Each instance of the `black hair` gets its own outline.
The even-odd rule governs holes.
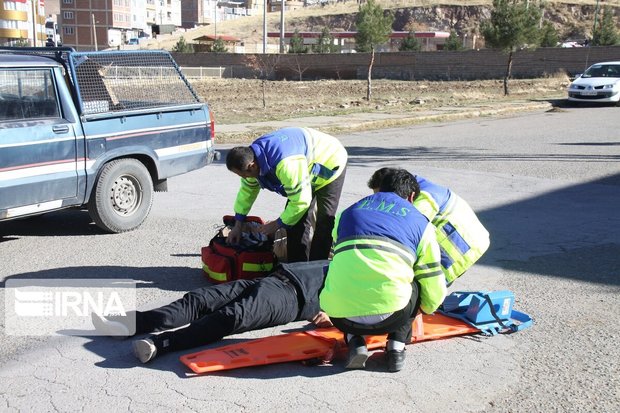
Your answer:
[[[246,169],[249,163],[254,162],[255,155],[252,149],[248,146],[239,146],[231,149],[228,153],[226,159],[226,165],[229,171],[233,170],[242,171]]]
[[[395,169],[393,168],[388,167],[384,167],[375,171],[369,180],[368,179],[367,186],[371,189],[376,189],[380,188],[381,184],[381,182],[386,174]]]
[[[407,199],[413,192],[415,198],[419,193],[419,185],[415,176],[404,169],[399,168],[390,170],[384,175],[379,188],[380,192],[393,192],[395,193],[404,199]]]

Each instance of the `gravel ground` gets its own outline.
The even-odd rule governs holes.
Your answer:
[[[564,97],[569,81],[566,75],[541,79],[510,80],[511,95],[503,96],[503,82],[496,80],[449,82],[374,80],[372,84],[373,95],[370,102],[365,99],[367,82],[358,80],[286,81],[270,81],[263,83],[255,79],[215,79],[192,82],[201,98],[208,102],[215,116],[216,122],[222,124],[253,122],[294,117],[336,115],[364,112],[389,113],[395,114],[421,112],[444,107],[456,107],[495,102],[499,103],[527,99],[556,99]],[[265,107],[262,106],[264,92]]]

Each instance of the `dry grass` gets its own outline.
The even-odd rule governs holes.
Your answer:
[[[228,124],[277,120],[295,117],[341,115],[352,113],[369,112],[394,113],[395,114],[421,112],[444,107],[457,107],[477,105],[488,105],[494,102],[507,102],[532,99],[556,99],[564,97],[569,81],[567,75],[557,75],[545,79],[511,80],[510,85],[511,94],[507,97],[503,96],[503,82],[496,80],[474,81],[407,81],[373,80],[373,96],[371,102],[365,101],[366,81],[355,80],[289,81],[266,82],[264,88],[267,107],[262,107],[263,86],[261,80],[235,79],[216,79],[193,83],[200,96],[209,103],[218,123]]]

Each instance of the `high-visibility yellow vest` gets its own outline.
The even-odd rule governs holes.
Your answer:
[[[393,193],[380,192],[363,199],[340,213],[337,217],[333,237],[335,241],[334,253],[320,298],[321,307],[329,316],[343,318],[390,313],[405,308],[411,297],[411,283],[416,279],[420,284],[421,310],[431,314],[443,301],[446,291],[446,282],[439,263],[439,248],[435,238],[434,228],[423,215],[404,199]]]
[[[489,247],[490,243],[489,234],[485,227],[481,224],[471,207],[461,198],[449,189],[433,183],[422,177],[416,176],[420,187],[420,193],[412,204],[435,226],[437,241],[440,247],[442,269],[449,284],[459,277],[479,259]]]
[[[343,145],[334,137],[313,129],[292,127],[278,130],[260,137],[250,145],[254,153],[260,169],[259,178],[241,178],[241,184],[234,206],[236,219],[244,220],[262,188],[270,190],[288,198],[288,203],[279,218],[281,226],[288,227],[295,225],[310,206],[314,192],[337,179],[342,174],[347,162],[347,152]]]

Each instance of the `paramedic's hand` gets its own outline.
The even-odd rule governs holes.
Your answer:
[[[325,312],[319,311],[319,313],[314,317],[310,320],[311,322],[317,326],[317,327],[322,328],[332,327],[333,325],[329,317]]]
[[[227,244],[236,245],[240,243],[242,234],[242,229],[243,223],[240,221],[236,221],[234,226],[229,233],[226,240]]]
[[[260,226],[259,228],[259,232],[269,237],[272,237],[275,233],[279,227],[278,221],[276,220],[277,221],[272,221]]]

